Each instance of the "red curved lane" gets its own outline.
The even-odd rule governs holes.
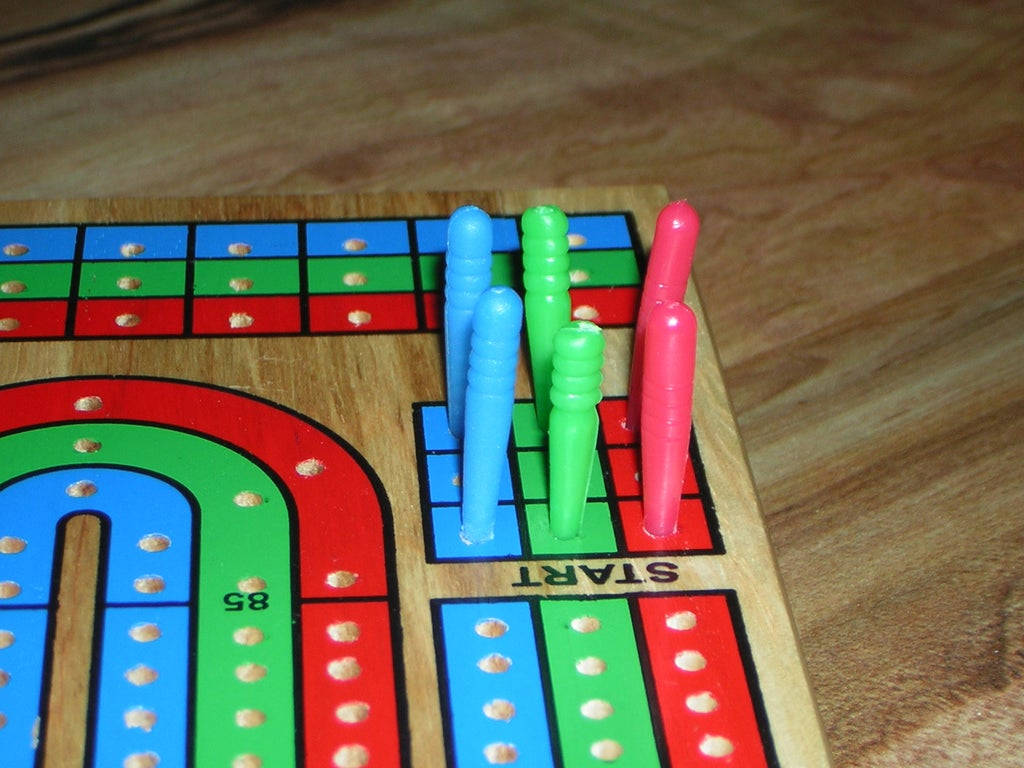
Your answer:
[[[282,478],[296,503],[301,570],[300,589],[302,598],[377,597],[388,595],[386,536],[382,509],[383,491],[373,472],[356,451],[300,415],[261,399],[212,386],[174,380],[130,377],[90,377],[14,384],[2,390],[5,408],[0,411],[0,433],[57,422],[101,420],[141,421],[185,429],[222,441],[251,454]]]

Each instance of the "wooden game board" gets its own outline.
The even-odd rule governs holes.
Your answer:
[[[683,498],[683,531],[655,541],[640,531],[635,445],[620,424],[639,271],[665,192],[657,187],[620,189],[255,199],[89,201],[0,205],[0,296],[0,671],[0,749],[13,766],[275,766],[685,766],[827,766],[828,757],[706,323],[701,323],[694,413],[695,443]],[[582,538],[567,545],[546,533],[542,440],[531,418],[529,381],[521,364],[509,465],[495,543],[473,550],[458,541],[458,447],[444,428],[437,285],[443,216],[469,201],[496,215],[496,248],[511,277],[517,250],[516,216],[527,206],[551,202],[569,212],[577,272],[573,306],[605,327],[608,344],[598,461]],[[686,300],[703,317],[693,285]]]

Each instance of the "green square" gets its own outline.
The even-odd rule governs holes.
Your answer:
[[[185,271],[185,262],[181,260],[140,261],[134,260],[126,261],[87,261],[83,263],[79,284],[79,296],[90,298],[107,297],[134,297],[179,296],[184,295]]]
[[[413,290],[412,260],[407,256],[390,257],[376,256],[365,257],[312,258],[307,261],[310,293],[318,294],[329,293],[357,293],[408,292]]]
[[[521,265],[519,256],[507,253],[494,253],[492,257],[491,284],[521,288]],[[444,280],[444,255],[424,255],[419,257],[419,265],[421,282],[424,291],[442,291]]]
[[[299,289],[298,259],[289,258],[275,258],[261,259],[237,258],[233,259],[200,259],[196,261],[193,285],[194,294],[202,296],[235,295],[297,294]]]
[[[516,456],[518,463],[523,496],[526,499],[547,499],[549,495],[549,483],[546,451],[517,451]],[[601,466],[598,456],[595,450],[587,495],[589,499],[606,498],[606,489]]]
[[[546,436],[537,423],[535,406],[532,402],[515,403],[513,407],[513,428],[515,445],[520,448],[529,447],[540,447],[546,445]]]
[[[570,261],[570,278],[572,287],[602,287],[632,285],[639,285],[640,277],[635,255],[632,250],[607,250],[605,251],[571,251],[569,255]]]
[[[33,263],[5,264],[0,265],[0,299],[24,299],[67,298],[69,294],[72,264],[68,262],[37,262]]]
[[[581,535],[575,539],[561,540],[554,537],[550,530],[549,513],[547,504],[526,504],[525,510],[530,543],[533,555],[538,556],[614,553],[618,550],[612,527],[610,511],[607,502],[601,502],[588,502],[585,507]]]

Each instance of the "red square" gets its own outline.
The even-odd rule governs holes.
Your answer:
[[[631,445],[636,443],[637,435],[625,427],[625,420],[627,408],[627,400],[621,396],[614,398],[605,398],[598,404],[598,409],[602,434],[607,445]]]
[[[193,333],[201,335],[217,335],[226,334],[259,335],[281,333],[298,333],[301,329],[300,307],[298,296],[258,296],[254,297],[223,297],[195,298],[193,306]]]
[[[615,492],[618,497],[638,496],[642,495],[640,475],[640,455],[636,446],[624,447],[609,448],[608,454]],[[691,457],[688,457],[681,494],[696,495],[699,491]]]
[[[67,302],[62,300],[39,301],[32,300],[5,302],[0,305],[0,341],[11,339],[30,338],[63,337],[65,333]]]
[[[376,294],[359,294],[319,295],[309,297],[311,332],[368,332],[416,330],[418,326],[414,293]]]
[[[682,499],[680,503],[677,532],[669,536],[656,538],[647,533],[643,528],[643,510],[641,501],[623,501],[619,503],[620,516],[628,552],[649,552],[687,550],[710,551],[713,547],[701,499]]]
[[[625,326],[633,324],[636,318],[639,299],[639,288],[631,286],[617,286],[613,287],[585,288],[571,288],[570,292],[573,319],[589,320],[603,327]]]
[[[426,328],[429,330],[438,330],[442,324],[441,295],[436,292],[428,292],[422,294]]]
[[[74,332],[75,337],[94,336],[181,336],[184,326],[184,300],[180,298],[153,298],[119,299],[80,299],[77,303]]]

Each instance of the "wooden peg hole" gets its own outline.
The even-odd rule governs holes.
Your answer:
[[[227,249],[228,253],[234,256],[247,256],[251,254],[254,248],[249,244],[242,242],[228,244]]]
[[[245,292],[251,290],[254,284],[253,280],[249,278],[240,277],[236,277],[229,280],[228,284],[231,289],[236,292]]]
[[[99,441],[85,438],[80,438],[75,441],[73,445],[74,450],[79,453],[93,453],[97,452],[101,449],[102,445]]]
[[[350,587],[358,581],[358,575],[349,571],[343,570],[339,570],[328,573],[325,581],[328,586],[337,589],[342,589]]]
[[[241,579],[237,585],[240,592],[248,594],[252,593],[265,591],[267,588],[267,583],[265,579],[257,576],[252,576]]]
[[[0,668],[0,688],[5,687],[9,683],[10,679],[10,675],[4,670]]]
[[[10,599],[18,596],[21,592],[21,587],[17,582],[11,581],[2,581],[0,584],[0,599]]]
[[[7,332],[17,330],[20,326],[20,322],[17,318],[9,317],[0,318],[0,331]]]
[[[154,669],[143,664],[139,664],[131,668],[125,672],[125,678],[133,685],[139,687],[150,684],[158,678],[158,672]]]
[[[315,458],[308,458],[296,464],[295,469],[296,473],[303,477],[313,477],[322,473],[326,468],[323,462]]]
[[[142,285],[141,279],[133,276],[129,276],[125,275],[117,279],[116,284],[119,289],[125,291],[134,291],[139,289]]]
[[[161,637],[162,633],[158,625],[154,623],[139,623],[130,628],[129,635],[135,642],[146,643],[156,641]]]
[[[124,768],[156,768],[160,761],[159,754],[151,752],[134,753],[125,758],[123,765]]]
[[[688,709],[696,713],[706,714],[715,710],[719,704],[711,692],[707,691],[701,692],[687,696],[685,702]]]
[[[0,650],[5,649],[13,645],[15,641],[15,637],[14,633],[8,630],[0,630]]]
[[[6,716],[4,713],[0,712],[0,729],[2,729],[6,726],[7,720]]]
[[[346,681],[355,679],[361,675],[361,667],[355,657],[348,656],[332,660],[327,664],[327,674],[335,680]]]
[[[115,316],[115,322],[119,327],[126,328],[130,328],[137,327],[142,321],[140,315],[133,313],[123,313]]]
[[[232,312],[229,317],[229,326],[234,329],[245,328],[251,327],[254,324],[255,320],[252,316],[244,312]]]
[[[162,534],[148,534],[139,540],[138,547],[144,551],[150,553],[162,552],[169,548],[171,544],[170,538]]]
[[[591,633],[597,631],[601,628],[601,623],[598,618],[590,616],[581,616],[573,619],[570,623],[571,628],[578,633]]]
[[[692,611],[680,611],[666,617],[666,626],[671,629],[678,631],[684,631],[689,630],[695,627],[697,623],[697,617]]]
[[[250,646],[257,645],[263,641],[265,637],[263,631],[257,628],[249,626],[236,629],[233,633],[233,640],[237,645]]]
[[[372,314],[364,310],[353,310],[348,313],[347,319],[350,324],[358,327],[370,323],[372,319]]]
[[[124,723],[127,728],[137,728],[147,733],[151,731],[155,725],[157,720],[156,712],[139,707],[124,712]]]
[[[477,666],[481,671],[491,674],[501,674],[507,672],[512,664],[512,660],[509,658],[500,654],[491,654],[482,658],[477,662]]]
[[[2,250],[4,255],[10,257],[19,257],[29,253],[30,249],[28,246],[20,243],[11,243],[3,246]]]
[[[27,542],[23,539],[16,537],[8,536],[4,536],[0,538],[0,554],[8,555],[21,553],[27,547]]]
[[[252,662],[239,665],[235,669],[235,677],[242,682],[249,683],[255,683],[265,678],[268,670],[265,666]]]
[[[493,720],[498,720],[506,722],[510,721],[516,714],[516,709],[513,702],[503,699],[495,699],[483,705],[483,711],[486,717]]]
[[[86,396],[76,400],[73,405],[74,411],[85,412],[93,412],[102,409],[103,405],[102,399],[98,396]]]
[[[614,713],[613,707],[608,701],[600,699],[591,699],[583,704],[580,709],[582,716],[588,719],[595,720],[605,719]]]
[[[336,768],[363,768],[369,764],[370,758],[369,752],[364,746],[357,744],[343,745],[334,753],[333,762]]]
[[[587,243],[587,239],[584,235],[577,233],[569,233],[567,236],[568,243],[570,247],[582,247]]]
[[[162,576],[156,575],[147,575],[136,578],[133,583],[134,589],[141,594],[157,594],[161,592],[165,589],[165,582]]]
[[[505,622],[499,619],[491,618],[479,621],[475,626],[475,631],[479,636],[491,639],[501,637],[508,631],[509,627]]]
[[[493,743],[487,745],[484,749],[484,756],[488,763],[493,765],[508,764],[516,762],[518,758],[518,751],[514,745],[502,743]]]
[[[327,627],[327,633],[331,640],[338,643],[352,643],[359,639],[361,632],[359,625],[353,621],[344,621],[342,622],[334,622]]]
[[[581,674],[589,676],[595,676],[603,674],[607,670],[607,665],[605,661],[597,657],[592,656],[578,660],[575,666],[576,670]]]
[[[67,487],[65,491],[68,496],[75,498],[84,498],[89,497],[97,493],[98,489],[96,485],[89,481],[77,481]]]
[[[264,500],[259,494],[251,491],[243,491],[236,494],[233,498],[235,505],[244,508],[260,506]]]
[[[346,252],[357,252],[365,250],[368,246],[368,244],[366,240],[359,238],[349,238],[344,241],[343,247]]]
[[[715,735],[706,734],[699,745],[699,750],[706,756],[715,758],[726,757],[734,751],[734,745],[730,740],[724,737]]]
[[[146,249],[144,245],[139,243],[125,243],[120,246],[120,252],[123,257],[130,258],[137,256],[143,253]]]
[[[699,652],[694,650],[686,650],[676,654],[675,659],[675,665],[681,670],[690,672],[697,671],[705,668],[707,664],[705,657]]]
[[[234,758],[232,762],[232,768],[262,768],[263,762],[259,756],[252,754],[243,754]]]
[[[580,305],[573,310],[572,315],[574,319],[579,320],[594,321],[598,319],[599,313],[597,309],[590,305]]]
[[[252,728],[261,726],[265,723],[267,718],[265,713],[260,710],[254,709],[242,709],[235,712],[235,721],[237,726],[244,728]]]
[[[452,487],[461,487],[462,483],[461,482],[461,474],[457,473],[452,475],[451,482]]]
[[[335,710],[335,717],[341,722],[348,724],[355,724],[365,721],[369,715],[370,708],[367,703],[360,701],[352,701],[341,704]]]
[[[10,280],[0,284],[0,292],[13,295],[15,294],[19,294],[25,291],[27,287],[24,282],[17,280]]]
[[[621,744],[614,740],[609,739],[606,739],[593,743],[590,748],[590,752],[593,757],[604,762],[612,762],[616,761],[622,756],[623,752]]]
[[[359,272],[347,272],[342,278],[342,282],[347,286],[352,287],[363,286],[368,283],[368,278],[366,274]]]
[[[576,285],[587,282],[590,278],[590,274],[585,270],[579,269],[569,271],[570,284]]]

